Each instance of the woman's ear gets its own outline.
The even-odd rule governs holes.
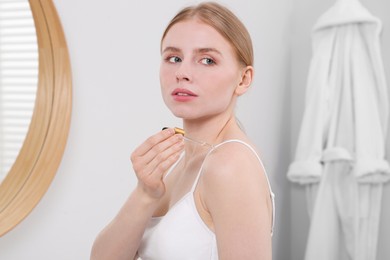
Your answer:
[[[242,69],[241,78],[241,80],[235,91],[236,95],[240,96],[241,95],[245,93],[247,91],[251,84],[253,79],[254,69],[252,66],[246,66],[246,67]]]

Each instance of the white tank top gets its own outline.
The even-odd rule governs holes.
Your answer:
[[[194,191],[196,187],[203,168],[203,162],[191,190],[175,203],[165,215],[161,217],[152,217],[144,233],[138,252],[139,257],[143,260],[218,260],[217,244],[215,235],[202,220],[196,208],[194,196]],[[254,152],[265,172],[265,170],[260,158],[252,147],[243,141],[237,140],[228,140],[213,147],[207,154],[205,158],[215,149],[224,144],[231,142],[237,142],[247,146],[250,150]],[[272,210],[272,223],[271,236],[273,231],[275,213],[274,195],[271,189],[270,183],[266,174],[266,176],[271,196],[273,209]]]

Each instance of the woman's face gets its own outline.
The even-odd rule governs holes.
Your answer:
[[[199,119],[217,115],[228,111],[234,104],[236,86],[240,85],[243,68],[239,65],[232,47],[227,40],[220,35],[213,27],[194,19],[180,22],[172,26],[166,35],[162,43],[162,58],[160,70],[160,81],[163,98],[165,103],[175,116],[185,119]]]

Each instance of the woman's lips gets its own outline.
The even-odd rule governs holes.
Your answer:
[[[187,89],[177,88],[172,93],[172,97],[173,95],[174,100],[183,102],[192,100],[198,96],[196,94],[192,92]]]

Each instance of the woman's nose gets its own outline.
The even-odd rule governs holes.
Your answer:
[[[175,74],[177,82],[178,81],[191,81],[191,74],[189,66],[183,62],[184,63],[181,63],[178,69]]]

